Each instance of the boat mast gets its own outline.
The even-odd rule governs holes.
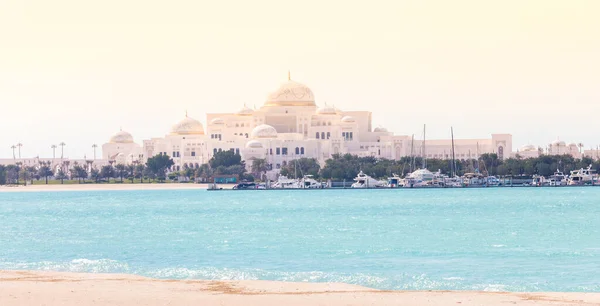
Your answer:
[[[411,173],[415,170],[413,169],[414,167],[415,160],[414,151],[414,134],[412,135],[411,144],[411,158],[410,169],[410,173]]]
[[[453,132],[453,127],[451,127],[451,131],[452,147],[452,162],[451,167],[452,177],[454,177],[456,176],[456,172],[455,155],[455,150]]]
[[[423,154],[423,169],[425,169],[427,168],[426,153],[426,126],[424,123],[423,134],[423,148],[422,152]]]

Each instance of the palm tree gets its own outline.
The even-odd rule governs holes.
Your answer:
[[[94,160],[96,160],[96,149],[98,146],[97,144],[93,144],[92,147],[93,148]]]
[[[11,147],[13,154],[13,159],[16,159],[15,152],[16,147],[17,146],[13,145]]]
[[[58,144],[60,145],[58,146],[61,146],[61,159],[63,159],[64,155],[64,146],[65,146],[67,145],[63,142],[62,142]]]
[[[18,147],[18,154],[20,160],[21,158],[21,148],[23,145],[22,143],[18,143],[16,146]]]
[[[53,144],[52,146],[51,144],[51,147],[53,151],[53,159],[55,159],[55,151],[57,147],[57,146]]]
[[[254,175],[262,180],[263,176],[263,175],[268,169],[267,161],[268,160],[264,159],[257,158],[252,160],[252,163],[251,168]]]

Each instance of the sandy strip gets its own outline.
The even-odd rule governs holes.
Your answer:
[[[207,189],[208,185],[206,184],[199,184],[183,183],[179,184],[175,183],[166,183],[160,184],[156,183],[152,184],[141,184],[138,183],[134,184],[61,184],[14,186],[0,186],[0,192],[28,192],[51,191],[89,191],[122,190],[188,190],[193,189],[198,190]]]
[[[476,305],[496,306],[517,305],[600,305],[600,293],[516,293],[453,291],[380,291],[353,285],[333,283],[295,283],[264,281],[209,281],[187,280],[159,280],[130,275],[72,273],[37,271],[0,271],[0,306],[31,305],[201,305],[205,306],[220,305],[250,305],[273,306],[328,305],[332,306],[361,305],[403,305],[407,306]]]

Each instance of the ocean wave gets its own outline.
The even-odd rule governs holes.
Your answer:
[[[42,270],[68,272],[104,273],[131,273],[129,266],[125,263],[109,259],[92,259],[80,258],[65,262],[44,261],[34,262],[5,262],[7,261],[0,262],[0,268],[11,270]]]

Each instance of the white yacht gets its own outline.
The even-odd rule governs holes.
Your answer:
[[[433,186],[434,182],[435,174],[430,171],[426,169],[417,169],[417,170],[407,175],[405,179],[404,188],[424,187],[429,187]]]
[[[582,168],[578,170],[571,171],[571,174],[568,181],[568,185],[581,185],[592,184],[595,180],[595,174],[593,174],[594,170],[591,169],[592,165],[591,165],[587,167],[589,168],[584,169]]]
[[[300,182],[299,181],[300,188],[309,189],[320,189],[324,188],[323,184],[314,179],[312,175],[304,175]]]
[[[289,178],[283,175],[280,175],[278,179],[271,187],[271,188],[276,189],[296,189],[301,188],[300,184],[299,184],[298,180]]]
[[[386,183],[375,179],[367,175],[362,171],[361,170],[355,179],[353,180],[356,182],[351,185],[351,188],[372,188],[385,187]]]
[[[564,174],[564,173],[557,169],[557,171],[550,177],[548,181],[548,185],[553,186],[562,186],[567,185],[568,181],[568,176]]]

